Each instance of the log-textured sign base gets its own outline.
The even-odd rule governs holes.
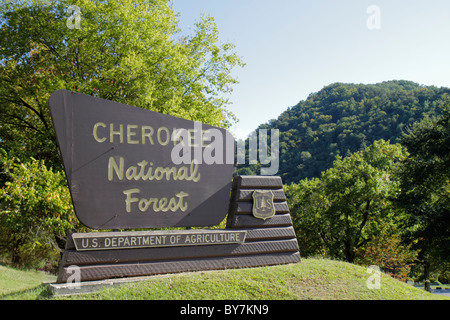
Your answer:
[[[280,177],[246,176],[237,176],[233,181],[226,229],[149,231],[76,233],[68,237],[57,281],[59,284],[73,280],[74,270],[72,266],[77,266],[79,281],[87,281],[194,271],[227,269],[273,265],[300,262],[300,257],[298,245]]]

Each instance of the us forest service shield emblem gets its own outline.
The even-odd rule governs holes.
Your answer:
[[[273,195],[272,191],[268,190],[269,191],[265,191],[255,190],[252,195],[253,199],[253,203],[252,212],[254,217],[265,220],[270,218],[275,215],[275,210],[273,202],[274,195]]]

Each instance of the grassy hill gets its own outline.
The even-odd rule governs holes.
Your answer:
[[[301,263],[258,268],[216,271],[188,273],[153,278],[144,282],[126,284],[119,287],[110,288],[91,294],[60,297],[50,297],[42,281],[51,280],[49,276],[42,273],[18,271],[12,268],[0,267],[0,299],[24,300],[47,299],[56,299],[60,300],[73,299],[104,300],[220,300],[224,299],[239,300],[296,300],[300,299],[319,300],[432,300],[449,299],[444,297],[426,292],[382,274],[380,289],[368,289],[366,283],[370,275],[365,267],[355,265],[343,262],[323,259],[303,259]]]
[[[56,277],[47,273],[33,270],[31,271],[24,271],[0,265],[0,299],[35,299],[35,292],[40,292],[44,287],[42,286],[43,282],[51,282],[56,280]]]

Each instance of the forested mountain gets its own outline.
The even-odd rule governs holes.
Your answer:
[[[399,142],[399,138],[404,130],[409,126],[425,117],[439,113],[439,106],[446,98],[450,98],[450,88],[439,88],[432,86],[424,86],[413,82],[396,80],[373,84],[354,84],[334,83],[311,95],[304,101],[300,101],[297,105],[286,110],[278,118],[260,126],[258,129],[280,129],[280,158],[278,175],[282,177],[285,183],[295,182],[308,177],[319,177],[321,172],[331,167],[337,155],[345,156],[357,151],[379,139],[388,140],[392,143]],[[247,165],[238,167],[236,174],[259,174],[259,165]]]

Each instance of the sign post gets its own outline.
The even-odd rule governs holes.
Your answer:
[[[256,266],[296,262],[300,261],[297,242],[282,186],[281,177],[232,177],[234,162],[234,139],[227,130],[65,90],[58,90],[50,96],[49,105],[76,216],[87,227],[98,230],[197,227],[217,226],[228,215],[226,229],[218,229],[74,233],[68,237],[57,282],[67,282],[72,265],[79,268],[81,281],[166,273]]]

